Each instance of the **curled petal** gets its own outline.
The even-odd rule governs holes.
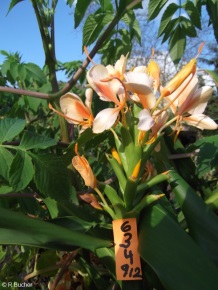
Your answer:
[[[155,123],[153,118],[151,116],[149,111],[145,109],[143,109],[138,115],[139,121],[138,125],[138,129],[144,131],[148,131],[154,124]]]
[[[121,108],[108,108],[99,112],[96,116],[93,123],[93,132],[96,133],[100,133],[111,128],[113,126],[117,119],[120,109]]]
[[[102,210],[102,206],[98,203],[98,201],[94,195],[89,193],[87,193],[79,195],[80,198],[87,203],[88,203],[93,207],[97,209],[98,209]]]
[[[84,156],[82,156],[76,155],[78,156],[74,156],[72,160],[72,164],[74,167],[80,174],[84,180],[86,186],[88,186],[92,188],[95,188],[96,186],[96,177],[95,177],[93,172],[87,160]]]
[[[189,125],[194,126],[202,130],[205,129],[209,130],[213,130],[218,129],[218,125],[216,124],[214,120],[213,120],[207,116],[203,114],[196,114],[188,117],[183,117],[183,121],[187,122]]]
[[[125,80],[124,84],[128,86],[138,85],[140,89],[141,88],[149,88],[151,91],[152,87],[153,81],[151,77],[149,76],[144,72],[138,72],[132,71],[127,73],[123,76],[125,76]],[[139,93],[140,93],[144,92],[140,90]],[[138,93],[138,92],[133,91],[133,92]],[[129,90],[132,91],[132,89]]]
[[[186,78],[182,84],[171,94],[165,97],[168,102],[173,102],[170,106],[171,109],[174,114],[177,112],[178,108],[182,106],[187,99],[190,98],[197,88],[198,86],[198,79],[190,75],[190,76]],[[180,109],[179,111],[181,112],[182,110]]]
[[[126,56],[122,55],[121,56],[119,60],[117,60],[116,64],[115,62],[115,66],[109,65],[106,66],[109,75],[112,76],[120,78],[122,80],[126,69],[126,65],[128,54]]]
[[[60,106],[62,111],[67,118],[66,118],[69,123],[78,124],[84,121],[84,119],[87,119],[88,120],[92,114],[90,110],[90,109],[85,106],[80,98],[76,94],[70,93],[68,93],[66,94],[60,98]]]
[[[212,94],[213,90],[212,88],[208,86],[204,86],[196,91],[193,96],[192,100],[190,101],[189,108],[186,110],[191,114],[199,114],[203,113]]]
[[[127,90],[128,90],[135,94],[139,99],[144,108],[145,109],[149,108],[150,109],[154,107],[156,100],[155,96],[152,89],[153,82],[152,78],[145,73],[132,71],[125,74],[125,80],[124,84]]]

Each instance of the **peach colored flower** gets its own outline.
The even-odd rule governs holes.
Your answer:
[[[190,81],[186,79],[185,82],[187,83],[182,83],[180,87],[170,95],[165,98],[170,102],[176,98],[176,100],[172,103],[170,107],[175,116],[178,116],[177,123],[177,127],[183,121],[191,125],[203,130],[204,129],[213,130],[218,128],[217,124],[209,117],[203,114],[204,111],[207,105],[207,103],[212,93],[212,88],[208,86],[205,86],[201,88],[198,88],[198,79],[194,76]]]
[[[97,114],[93,122],[93,133],[100,133],[105,130],[109,129],[113,126],[117,119],[121,110],[125,107],[126,101],[126,95],[121,81],[116,78],[111,78],[108,73],[108,69],[102,65],[95,65],[88,71],[87,75],[87,79],[90,85],[96,92],[99,96],[101,100],[109,102],[113,102],[115,104],[115,108],[108,108],[101,111]]]
[[[74,167],[80,174],[84,180],[86,186],[88,186],[92,188],[96,188],[96,178],[87,160],[84,156],[83,156],[78,155],[74,156],[72,160],[72,164]]]

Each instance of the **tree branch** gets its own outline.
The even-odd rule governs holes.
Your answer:
[[[86,58],[80,67],[77,71],[61,90],[55,93],[43,93],[25,90],[11,88],[5,87],[0,86],[0,92],[7,92],[15,94],[24,95],[30,96],[43,99],[47,99],[49,100],[58,98],[63,95],[67,93],[76,83],[83,72],[86,69],[90,62],[89,58]],[[141,2],[141,0],[135,0],[122,12],[124,13],[116,13],[113,20],[112,21],[106,29],[102,35],[97,41],[95,45],[91,51],[89,55],[90,59],[92,59],[96,54],[110,34],[113,29],[125,13],[134,6]]]

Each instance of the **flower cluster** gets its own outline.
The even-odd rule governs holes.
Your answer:
[[[80,133],[88,128],[92,128],[93,133],[98,134],[110,129],[114,136],[114,143],[116,148],[111,148],[111,155],[107,154],[108,160],[115,173],[120,185],[120,194],[115,195],[114,191],[107,196],[111,204],[110,206],[104,196],[108,194],[107,189],[103,195],[99,189],[99,184],[86,158],[80,155],[76,144],[75,149],[76,156],[73,157],[72,164],[82,177],[86,185],[97,193],[103,203],[99,204],[94,195],[88,193],[81,198],[88,199],[91,205],[99,209],[104,208],[114,219],[116,214],[113,210],[114,203],[128,211],[135,207],[134,198],[140,194],[140,185],[151,179],[156,182],[165,178],[164,173],[155,178],[157,172],[149,160],[152,150],[158,150],[159,141],[162,136],[162,131],[168,126],[174,125],[175,139],[181,130],[184,123],[203,129],[218,129],[217,124],[209,117],[203,114],[212,92],[211,87],[205,86],[200,88],[198,79],[195,75],[196,69],[196,58],[191,60],[166,86],[161,86],[160,75],[161,71],[158,65],[154,60],[150,60],[147,66],[139,66],[128,71],[126,70],[127,56],[122,55],[115,65],[104,66],[100,64],[92,66],[87,73],[88,88],[85,95],[85,104],[76,94],[68,93],[60,98],[60,106],[63,113],[58,112],[51,106],[49,107],[65,118],[68,122],[79,126]],[[111,103],[109,107],[100,111],[94,116],[92,109],[93,90],[102,101]],[[136,207],[136,212],[146,204],[143,197],[139,198],[139,203]],[[152,196],[153,201],[164,195]],[[114,129],[119,124],[118,130]]]
[[[175,122],[177,131],[181,131],[183,121],[200,129],[217,129],[217,124],[210,118],[203,114],[208,101],[212,93],[211,87],[205,86],[199,89],[199,83],[197,78],[194,74],[196,69],[193,60],[187,65],[163,88],[160,83],[160,69],[158,65],[154,60],[150,60],[148,66],[138,66],[127,72],[126,69],[127,56],[122,55],[115,65],[104,66],[100,64],[94,65],[87,73],[87,80],[90,87],[86,92],[86,98],[85,105],[77,94],[68,93],[61,97],[60,102],[60,106],[64,116],[68,122],[80,126],[81,132],[91,126],[94,133],[100,133],[113,127],[121,118],[121,122],[125,122],[125,114],[133,102],[137,103],[141,106],[141,110],[138,115],[138,130],[145,131],[151,130],[153,136],[160,132],[163,126],[170,125]],[[113,103],[113,108],[108,108],[101,110],[94,118],[91,107],[93,92],[93,89],[102,101]],[[169,120],[168,108],[172,111],[173,117]],[[158,108],[161,102],[168,105],[161,109]]]

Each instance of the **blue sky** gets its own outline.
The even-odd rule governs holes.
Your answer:
[[[30,1],[26,0],[19,3],[12,9],[7,16],[7,13],[11,0],[0,0],[0,34],[1,38],[0,45],[0,50],[5,50],[9,52],[20,52],[22,56],[22,61],[35,63],[42,67],[44,63],[44,53],[35,15]],[[65,62],[75,60],[82,60],[86,57],[82,53],[82,32],[80,28],[74,30],[73,8],[71,8],[65,4],[65,0],[59,0],[57,6],[55,18],[55,28],[56,56],[59,61]],[[4,61],[4,56],[0,55],[0,63]]]

